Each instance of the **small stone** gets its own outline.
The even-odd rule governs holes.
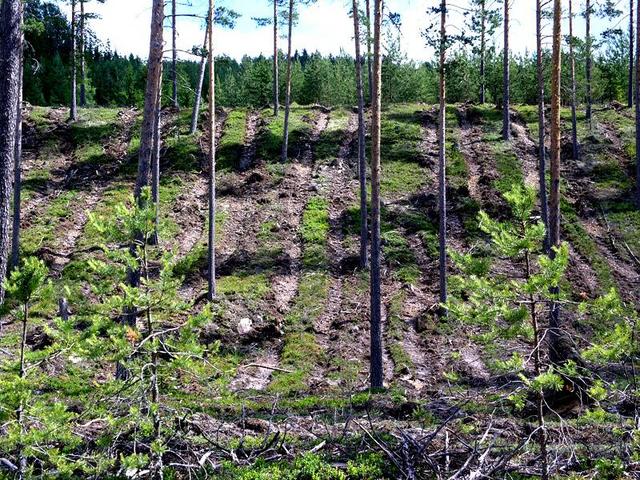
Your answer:
[[[237,330],[240,335],[246,335],[250,333],[253,329],[253,322],[248,318],[241,318],[238,323]]]

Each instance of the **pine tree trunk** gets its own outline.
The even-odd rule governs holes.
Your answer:
[[[370,326],[370,380],[372,389],[383,388],[383,369],[382,354],[383,350],[381,324],[381,286],[380,253],[381,248],[380,233],[380,176],[381,107],[381,34],[382,12],[382,0],[374,0],[374,33],[372,123],[371,131],[372,143],[371,174],[371,245]]]
[[[72,66],[71,79],[71,91],[70,114],[70,121],[77,121],[78,117],[77,110],[77,53],[76,10],[76,0],[72,0],[71,5],[71,37],[72,42],[71,55]]]
[[[153,0],[153,4],[151,24],[150,45],[147,73],[143,119],[141,131],[137,179],[134,192],[135,198],[139,201],[143,188],[149,186],[151,162],[153,153],[156,109],[158,91],[161,86],[163,63],[163,36],[164,4],[163,0]]]
[[[372,63],[371,40],[371,21],[370,0],[366,0],[366,24],[367,46],[367,61],[368,77],[369,103],[373,103],[373,76]]]
[[[177,37],[176,12],[177,0],[172,0],[172,102],[175,109],[179,108],[178,95],[177,66]]]
[[[481,16],[480,59],[480,103],[485,105],[486,99],[486,74],[485,70],[486,40],[486,19],[485,0],[482,0],[481,5]]]
[[[278,0],[273,0],[273,23],[274,27],[273,32],[274,43],[273,66],[273,77],[274,81],[273,88],[274,116],[278,117],[280,108],[279,101],[279,76],[278,53]]]
[[[154,116],[153,148],[151,162],[151,197],[155,212],[155,226],[154,233],[151,239],[151,244],[157,245],[159,241],[159,211],[160,167],[161,132],[161,105],[162,93],[161,76],[160,83],[157,88],[157,99],[155,107]]]
[[[142,204],[142,190],[149,185],[156,127],[156,108],[161,88],[162,76],[164,4],[164,0],[153,0],[149,51],[143,120],[141,130],[137,178],[134,191],[134,196],[138,204]],[[121,320],[124,325],[135,326],[137,319],[137,312],[135,308],[125,308]],[[140,283],[140,268],[128,268],[127,273],[127,285],[134,287],[138,287]],[[128,379],[129,373],[124,365],[117,363],[115,373],[116,379],[123,380]],[[129,252],[132,257],[137,257],[137,244],[147,239],[137,238],[129,247]]]
[[[586,79],[585,83],[586,93],[586,119],[591,129],[592,109],[592,95],[591,91],[592,73],[592,49],[591,26],[591,0],[586,0],[585,7],[585,30],[586,34],[585,47]]]
[[[550,137],[550,161],[551,183],[549,220],[550,232],[550,242],[552,247],[558,247],[560,243],[560,167],[561,155],[560,142],[561,138],[560,123],[561,91],[561,31],[562,13],[561,0],[554,0],[553,40],[552,57],[551,102]],[[552,302],[549,325],[550,350],[549,355],[552,362],[560,362],[566,353],[562,349],[560,339],[560,317],[559,306],[558,302]],[[552,293],[558,294],[558,287],[553,287]],[[550,254],[554,256],[553,249]]]
[[[447,7],[446,0],[441,0],[440,13],[441,17],[440,24],[439,67],[439,107],[438,142],[439,147],[438,156],[438,177],[439,199],[438,203],[439,215],[439,279],[440,303],[445,304],[448,298],[447,291],[447,254],[446,250],[447,238],[447,213],[446,208],[447,204],[446,189],[446,155],[445,151],[446,111],[446,71],[445,67],[446,57],[446,23]],[[441,308],[440,313],[446,316],[446,310]]]
[[[367,195],[366,146],[365,133],[364,94],[362,72],[362,60],[360,42],[360,21],[357,0],[353,0],[353,16],[354,26],[356,80],[358,103],[358,156],[360,195],[360,265],[363,269],[368,267],[368,228]]]
[[[289,7],[288,30],[288,42],[287,65],[287,78],[285,104],[285,114],[284,125],[283,140],[281,156],[281,161],[286,162],[288,158],[289,123],[291,98],[291,87],[292,65],[292,36],[293,24],[294,4],[294,0],[289,0]]]
[[[636,69],[635,74],[635,112],[636,134],[636,145],[640,145],[640,1],[637,1],[636,20],[636,60],[635,65]],[[636,198],[638,207],[640,208],[640,148],[636,148]]]
[[[510,140],[511,135],[510,126],[510,75],[509,40],[509,0],[504,0],[504,37],[503,60],[503,139],[506,141]]]
[[[80,19],[79,26],[80,24],[79,45],[80,71],[80,107],[86,107],[86,72],[85,49],[85,0],[80,0]]]
[[[213,47],[213,22],[214,0],[209,0],[209,16],[208,20],[209,36],[209,47],[208,51],[209,57],[209,123],[208,127],[210,143],[208,159],[209,163],[208,201],[209,207],[208,218],[209,222],[208,235],[208,298],[211,302],[215,297],[216,293],[215,268],[215,214],[216,210],[215,179],[216,167],[215,148],[215,123],[216,119],[215,112],[215,65]]]
[[[201,58],[199,68],[199,73],[191,119],[190,133],[192,136],[196,132],[198,124],[200,109],[202,98],[202,92],[204,80],[206,72],[207,60],[207,56],[204,52],[206,52],[207,48],[209,30],[207,25],[205,32],[205,37],[203,45],[203,56]]]
[[[20,96],[20,68],[22,32],[21,25],[21,0],[3,0],[0,9],[0,58],[3,62],[3,67],[0,71],[0,134],[0,281],[0,305],[4,302],[5,289],[3,280],[6,276],[10,250],[9,224],[10,220],[10,200],[12,192],[12,181],[14,172],[17,117],[17,107]]]
[[[573,21],[572,0],[569,0],[568,4],[569,14],[569,53],[570,65],[571,87],[571,101],[572,123],[572,159],[577,161],[578,157],[577,121],[576,104],[577,102],[575,64],[575,58],[573,42]]]
[[[24,54],[23,50],[24,40],[24,32],[20,38],[19,54],[20,52],[19,79],[19,92],[16,115],[15,139],[14,152],[15,150],[14,163],[13,196],[13,209],[12,242],[10,268],[15,268],[19,265],[20,245],[21,195],[21,170],[22,148],[22,111]],[[20,20],[21,24],[20,29],[23,32],[22,26],[23,20],[23,7],[21,2],[21,7]]]
[[[536,28],[537,64],[538,100],[538,127],[539,189],[539,193],[541,217],[545,227],[544,251],[548,254],[550,252],[549,229],[549,210],[547,193],[546,170],[545,124],[545,109],[544,92],[545,86],[542,41],[542,0],[536,0]]]
[[[634,95],[634,88],[633,84],[634,80],[634,1],[630,0],[629,5],[630,10],[629,19],[629,61],[628,84],[628,90],[627,94],[628,100],[628,106],[630,109],[633,105]]]

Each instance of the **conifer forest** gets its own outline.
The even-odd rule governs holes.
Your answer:
[[[0,479],[303,480],[599,480],[640,479],[640,149],[640,0],[128,0],[0,0]],[[136,32],[102,17],[114,5],[121,18],[136,14]],[[133,48],[142,31],[144,56]],[[265,42],[251,46],[254,32]]]

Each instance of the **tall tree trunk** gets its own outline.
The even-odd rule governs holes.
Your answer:
[[[157,245],[159,241],[159,201],[160,179],[160,161],[161,139],[161,110],[162,88],[162,76],[159,77],[160,83],[157,88],[157,97],[154,114],[153,148],[151,162],[151,199],[154,206],[155,216],[155,225],[154,232],[150,244]]]
[[[71,54],[72,58],[71,87],[70,117],[70,121],[77,121],[78,117],[77,110],[77,52],[76,9],[76,0],[72,0],[71,5],[71,36],[72,43]]]
[[[177,28],[176,21],[177,17],[176,12],[177,0],[172,0],[172,102],[175,109],[179,108],[178,95],[177,65]]]
[[[80,20],[79,24],[80,28],[79,39],[80,77],[80,107],[86,107],[86,72],[85,49],[85,0],[80,0]]]
[[[274,116],[278,117],[280,108],[279,101],[279,76],[278,53],[278,0],[273,0],[273,40],[274,49],[273,60],[273,88]]]
[[[137,178],[134,191],[134,196],[138,204],[142,205],[142,193],[144,188],[149,186],[156,125],[156,108],[162,81],[163,38],[164,0],[153,0],[151,24],[149,53],[143,119],[141,130]],[[133,287],[139,287],[141,274],[139,268],[129,268],[127,272],[127,284]],[[127,307],[122,316],[122,323],[131,326],[135,326],[137,318],[137,311]],[[116,379],[125,380],[130,374],[124,365],[119,362],[116,366]],[[137,256],[137,244],[147,239],[137,238],[129,247],[129,251],[132,256]]]
[[[15,153],[14,158],[13,201],[13,215],[11,257],[10,268],[15,268],[19,265],[20,241],[21,199],[21,170],[22,148],[22,116],[23,82],[24,54],[23,50],[24,36],[22,25],[23,21],[23,4],[21,4],[20,20],[21,24],[20,29],[21,33],[19,51],[20,56],[19,63],[19,93],[16,111],[15,144],[14,149]]]
[[[381,287],[380,254],[381,247],[380,234],[380,174],[381,109],[381,44],[382,0],[374,0],[374,18],[373,91],[371,136],[372,140],[371,179],[371,248],[370,299],[370,380],[372,389],[383,388],[383,363],[382,354],[383,350],[381,324]]]
[[[592,49],[591,26],[591,0],[586,0],[585,7],[585,48],[586,80],[585,86],[586,90],[586,119],[590,129],[591,127],[592,113],[592,95],[591,91],[592,73]]]
[[[19,363],[19,378],[23,380],[26,378],[27,371],[26,366],[25,354],[27,347],[27,327],[29,319],[29,305],[26,301],[23,307],[23,316],[21,324],[21,337]],[[27,458],[24,452],[24,446],[21,440],[18,445],[19,454],[18,455],[19,459],[18,476],[18,480],[23,480],[27,478]],[[16,414],[16,419],[19,426],[20,427],[21,437],[26,436],[26,428],[24,414],[25,406],[24,399],[20,399],[19,405]]]
[[[510,140],[511,135],[510,128],[510,73],[509,30],[509,0],[504,0],[504,22],[503,26],[504,30],[503,67],[503,139],[506,141]]]
[[[292,65],[292,36],[293,24],[294,4],[294,0],[289,0],[289,7],[288,30],[287,72],[287,78],[285,104],[285,111],[284,128],[282,149],[281,156],[281,161],[286,162],[288,158],[289,123],[291,98],[291,87]]]
[[[634,88],[633,84],[634,78],[634,1],[630,0],[629,3],[630,14],[629,15],[629,60],[628,83],[628,90],[627,94],[628,100],[628,106],[630,109],[633,105],[634,95]]]
[[[12,192],[12,184],[15,153],[17,118],[17,107],[20,95],[20,68],[22,32],[21,25],[21,0],[4,0],[0,7],[0,58],[4,67],[0,70],[0,134],[0,280],[5,279],[10,250],[9,224],[10,214],[10,200]],[[0,304],[4,302],[5,289],[3,280],[0,284]]]
[[[205,32],[205,38],[203,44],[203,54],[200,61],[198,81],[195,96],[191,119],[190,135],[192,135],[196,132],[198,124],[200,108],[202,99],[202,92],[207,63],[207,53],[206,55],[207,47],[209,30],[208,27],[208,17],[207,19],[207,24]]]
[[[636,69],[635,82],[635,106],[636,140],[636,145],[640,145],[640,1],[637,1],[636,22],[636,60],[635,65]],[[636,198],[638,207],[640,208],[640,148],[636,148]]]
[[[480,59],[480,103],[485,105],[486,99],[486,78],[485,65],[486,43],[486,4],[485,0],[481,0],[481,16]]]
[[[153,153],[156,111],[157,102],[162,80],[163,60],[163,36],[164,0],[153,0],[150,40],[150,46],[147,73],[144,108],[140,143],[137,180],[134,193],[135,197],[139,202],[143,188],[149,186],[151,163]]]
[[[358,103],[358,155],[360,194],[360,264],[361,268],[367,268],[368,264],[368,225],[367,202],[366,151],[365,128],[364,103],[364,97],[362,73],[362,61],[360,41],[360,21],[357,0],[353,0],[353,16],[354,26],[356,80]]]
[[[446,169],[445,136],[446,122],[446,72],[445,68],[446,56],[446,23],[447,7],[446,0],[441,0],[440,11],[441,18],[440,23],[439,68],[439,110],[438,143],[439,147],[438,156],[438,162],[439,168],[438,173],[439,199],[438,203],[439,215],[439,277],[440,303],[445,304],[448,298],[447,291],[447,254],[446,250],[447,238],[447,230]],[[440,313],[445,316],[447,311],[441,307]]]
[[[216,163],[215,152],[216,154],[215,137],[216,120],[215,111],[215,59],[213,49],[213,24],[214,0],[209,0],[208,29],[209,27],[209,119],[209,123],[208,128],[210,141],[209,154],[209,169],[208,200],[209,208],[208,217],[209,221],[208,238],[208,298],[211,302],[216,294],[215,267],[215,218],[216,206],[215,183]]]
[[[556,247],[560,246],[560,167],[561,155],[560,142],[561,138],[560,123],[561,89],[561,33],[562,11],[561,0],[554,0],[553,40],[552,57],[551,100],[550,141],[550,160],[551,182],[549,222],[551,247]],[[549,325],[550,349],[549,355],[552,362],[561,361],[564,353],[560,341],[560,317],[559,306],[558,302],[552,302]],[[559,288],[553,287],[551,293],[557,293]],[[551,256],[555,255],[551,249]]]
[[[573,41],[573,21],[572,0],[568,0],[569,20],[569,53],[570,61],[571,101],[572,123],[572,159],[577,161],[578,155],[577,121],[576,106],[577,101],[576,86],[575,59]]]
[[[371,19],[370,0],[366,0],[365,4],[366,8],[366,16],[367,56],[368,82],[369,103],[373,103],[373,76],[372,63],[371,40]]]
[[[536,0],[536,37],[537,57],[536,61],[537,65],[538,99],[538,152],[539,164],[538,168],[539,172],[539,193],[541,217],[545,227],[544,251],[548,254],[550,252],[549,229],[549,221],[548,217],[549,211],[547,192],[546,171],[545,123],[545,109],[544,92],[545,86],[542,41],[542,0]]]

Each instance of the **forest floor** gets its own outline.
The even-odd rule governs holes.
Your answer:
[[[490,478],[526,478],[539,475],[539,454],[531,441],[525,448],[516,447],[532,433],[534,418],[513,409],[508,400],[518,379],[504,376],[498,365],[524,346],[519,339],[483,344],[473,327],[438,319],[437,180],[436,106],[414,104],[386,106],[382,123],[382,189],[384,393],[368,393],[369,327],[368,273],[359,268],[359,195],[357,169],[357,116],[349,109],[293,106],[289,163],[279,163],[282,121],[267,110],[226,109],[218,111],[217,166],[218,204],[216,219],[218,294],[216,313],[201,334],[202,342],[213,347],[208,384],[194,383],[166,399],[192,413],[193,438],[216,438],[219,478],[241,478],[256,458],[289,459],[311,452],[355,478],[410,478],[412,466],[426,460],[443,479],[455,474],[474,450],[476,468],[503,473]],[[134,109],[81,109],[79,123],[67,124],[65,109],[31,107],[26,120],[23,171],[22,253],[43,258],[51,269],[51,299],[35,308],[33,331],[54,320],[58,297],[66,296],[73,314],[80,317],[100,301],[99,286],[125,279],[97,278],[89,266],[103,240],[88,215],[108,216],[133,193],[142,112]],[[631,111],[603,107],[595,110],[591,128],[579,117],[580,160],[574,162],[563,147],[562,237],[570,243],[570,265],[563,288],[568,300],[594,299],[615,287],[626,303],[640,307],[640,214],[633,202],[635,140]],[[476,223],[479,210],[504,220],[510,218],[503,195],[515,184],[537,187],[536,107],[514,106],[511,142],[500,139],[501,113],[489,106],[451,105],[447,108],[447,138],[450,248],[464,253],[487,242]],[[194,306],[184,316],[202,311],[206,264],[207,179],[203,167],[208,139],[201,133],[188,136],[189,111],[164,110],[163,115],[160,246],[175,253],[180,297]],[[629,437],[634,433],[634,413],[625,397],[611,395],[597,405],[570,405],[562,416],[548,417],[549,436],[562,479],[582,470],[586,479],[622,458],[634,458]],[[77,385],[99,383],[113,374],[111,365],[61,368],[44,363],[57,399],[69,405],[80,403]],[[18,345],[18,324],[5,317],[0,344],[0,360]],[[614,325],[575,325],[580,349]],[[627,365],[611,365],[596,371],[611,383],[624,384]],[[499,260],[496,274],[516,277],[523,266]],[[278,478],[273,466],[255,466],[256,478]],[[565,132],[570,128],[568,112],[562,112]],[[570,324],[575,314],[569,310],[562,315]],[[492,454],[482,459],[482,451],[491,444]]]

